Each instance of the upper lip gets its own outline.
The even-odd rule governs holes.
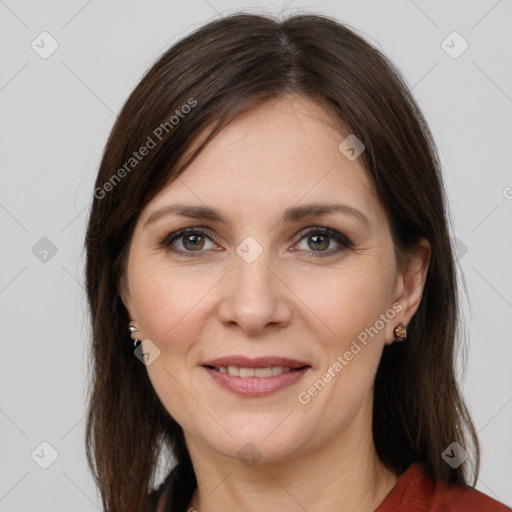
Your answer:
[[[210,360],[203,363],[203,366],[224,367],[233,366],[245,368],[252,368],[281,367],[300,368],[304,366],[310,366],[306,363],[301,361],[283,357],[276,356],[272,356],[252,358],[240,355],[235,355],[231,356],[227,356]]]

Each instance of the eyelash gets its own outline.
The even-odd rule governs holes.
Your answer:
[[[340,252],[344,249],[349,248],[353,246],[352,242],[344,235],[332,229],[324,227],[314,227],[298,235],[295,243],[299,242],[303,239],[315,234],[329,237],[339,243],[340,247],[326,251],[306,251],[312,253],[310,257],[314,258],[331,256]],[[191,257],[198,257],[205,250],[191,251],[184,251],[171,248],[171,244],[177,239],[186,235],[197,234],[205,236],[215,242],[215,237],[206,229],[199,227],[192,227],[190,228],[185,228],[169,234],[160,242],[160,246],[180,256]]]

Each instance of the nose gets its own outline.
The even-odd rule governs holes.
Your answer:
[[[276,267],[264,251],[253,263],[248,263],[242,258],[236,255],[233,269],[223,281],[222,297],[218,310],[220,320],[226,326],[232,328],[237,327],[246,333],[253,335],[262,333],[270,329],[276,329],[284,327],[290,323],[292,316],[292,293],[284,283],[284,280],[274,268]]]

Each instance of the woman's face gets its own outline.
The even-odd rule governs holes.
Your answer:
[[[408,322],[414,311],[409,311],[406,284],[397,269],[388,221],[359,159],[338,147],[348,134],[339,134],[323,107],[302,97],[292,96],[263,105],[237,118],[209,144],[179,179],[162,190],[142,211],[133,235],[127,263],[127,282],[121,294],[149,354],[146,367],[154,389],[171,416],[183,427],[190,449],[206,450],[231,457],[247,455],[275,462],[343,438],[361,441],[371,433],[371,413],[374,377],[384,345],[393,341],[393,327],[400,321]],[[204,366],[218,358],[227,358],[213,366],[233,366],[226,373]],[[295,362],[274,360],[250,361],[257,358],[286,358]],[[184,228],[192,229],[187,235],[176,233]],[[302,370],[286,368],[305,365]]]

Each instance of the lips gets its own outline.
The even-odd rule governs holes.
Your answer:
[[[293,385],[311,371],[311,366],[302,361],[284,357],[272,356],[253,358],[237,355],[208,360],[202,366],[214,381],[221,387],[237,395],[254,398],[267,396]]]
[[[288,367],[294,369],[311,366],[308,363],[293,359],[276,356],[271,356],[254,358],[238,355],[232,355],[210,360],[203,363],[202,365],[208,367],[225,367],[232,366],[250,368],[283,367]]]

